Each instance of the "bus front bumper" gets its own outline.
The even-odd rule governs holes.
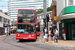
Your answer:
[[[16,37],[16,39],[20,39],[29,40],[36,40],[36,37]]]

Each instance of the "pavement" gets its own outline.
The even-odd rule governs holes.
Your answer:
[[[50,40],[46,43],[43,42],[44,38],[43,40],[43,35],[42,32],[39,39],[39,43],[47,45],[51,45],[50,46],[52,45],[58,47],[74,47],[75,49],[75,41],[73,40],[65,40],[67,41],[62,40],[58,40],[58,43],[54,43],[56,42]]]
[[[9,35],[8,36],[4,35],[0,35],[0,38],[4,37],[8,37]],[[14,35],[16,34],[12,34],[9,36]]]
[[[67,50],[66,48],[62,48],[62,47],[59,48],[47,45],[41,44],[36,41],[36,42],[31,41],[27,41],[19,42],[20,41],[15,39],[16,36],[14,34],[13,36],[9,36],[4,38],[0,38],[1,39],[3,40],[0,40],[0,50]],[[37,41],[39,39],[38,37]],[[71,50],[71,49],[67,49],[69,50]],[[74,50],[74,47],[73,49]]]

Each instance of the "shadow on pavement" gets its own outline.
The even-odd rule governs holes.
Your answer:
[[[20,40],[17,42],[36,42],[36,40]]]

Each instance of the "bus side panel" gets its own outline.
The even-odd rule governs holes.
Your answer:
[[[24,34],[16,33],[16,39],[27,39],[32,40],[36,40],[36,33],[32,34]]]
[[[37,35],[40,35],[40,32],[37,32]]]

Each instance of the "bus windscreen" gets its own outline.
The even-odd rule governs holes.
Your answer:
[[[36,31],[35,26],[36,28],[36,26],[32,24],[26,25],[28,24],[18,24],[17,27],[17,33],[28,34],[37,32]]]

